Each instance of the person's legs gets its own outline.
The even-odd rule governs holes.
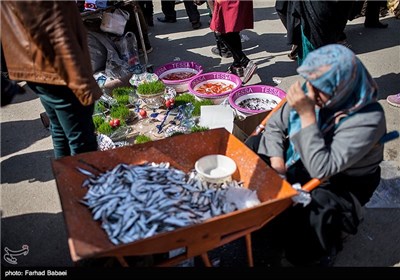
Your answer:
[[[220,38],[225,45],[231,52],[234,60],[233,65],[233,66],[238,67],[242,66],[242,62],[244,62],[249,61],[249,60],[243,52],[242,49],[242,45],[239,32],[232,32],[228,33],[220,34]]]
[[[176,16],[175,5],[175,1],[165,0],[161,0],[161,4],[162,12],[164,13],[165,17],[163,18],[158,17],[157,20],[164,23],[172,23],[176,22]]]
[[[239,76],[244,76],[242,81],[245,85],[251,78],[257,69],[257,65],[246,56],[242,50],[242,45],[240,36],[240,32],[231,32],[229,33],[221,34],[220,37],[222,41],[225,45],[231,52],[234,59],[233,64],[229,67],[228,72],[235,74]]]
[[[214,35],[216,40],[217,46],[212,48],[211,50],[212,52],[213,53],[222,57],[227,58],[232,57],[232,54],[222,41],[220,38],[220,34],[216,32],[214,32]]]
[[[201,26],[200,18],[200,14],[197,7],[194,3],[193,1],[184,1],[185,9],[193,28],[196,29],[200,28]]]
[[[57,158],[97,150],[97,139],[95,134],[95,130],[92,118],[94,105],[87,106],[83,106],[68,87],[33,83],[28,84],[38,95],[43,105],[50,120],[50,130],[52,135],[55,157]]]
[[[153,19],[154,7],[152,1],[153,0],[143,0],[138,2],[146,20],[148,26],[154,26]]]
[[[234,60],[233,64],[229,67],[228,72],[231,72],[239,76],[243,76],[242,83],[245,84],[249,81],[257,69],[257,65],[246,56],[242,50],[242,45],[240,36],[240,32],[229,32],[231,33],[221,34],[221,39],[231,52],[233,56]]]
[[[389,25],[385,23],[381,23],[379,20],[380,11],[380,7],[386,3],[386,1],[367,1],[367,4],[365,18],[364,26],[368,28],[385,28]]]

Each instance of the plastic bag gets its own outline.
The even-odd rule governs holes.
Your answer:
[[[257,196],[257,195],[256,191],[248,190],[250,189],[240,188],[229,188],[226,192],[225,198],[227,203],[233,203],[239,209],[244,209],[253,207],[261,203]]]
[[[137,41],[135,35],[131,32],[127,32],[120,40],[116,42],[117,47],[120,54],[121,59],[127,63],[128,65],[128,72],[133,73],[137,74],[142,73],[142,69],[140,63],[138,50]]]
[[[127,22],[128,21],[130,16],[128,12],[120,9],[116,9],[113,13],[105,12],[102,16],[102,21],[100,27],[100,28],[103,32],[107,32],[115,34],[120,36],[124,34],[125,27]]]

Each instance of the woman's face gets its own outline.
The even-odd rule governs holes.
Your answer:
[[[314,101],[316,106],[320,108],[323,108],[329,100],[330,100],[331,96],[324,93],[318,89],[314,87],[313,87],[315,94],[315,99]]]

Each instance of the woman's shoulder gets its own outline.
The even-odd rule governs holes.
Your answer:
[[[344,126],[354,126],[354,125],[358,126],[369,125],[367,126],[374,125],[380,125],[384,123],[386,123],[384,110],[382,106],[379,102],[374,102],[365,106],[352,115],[344,122],[343,123]]]

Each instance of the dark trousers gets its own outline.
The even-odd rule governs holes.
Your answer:
[[[231,52],[234,60],[233,65],[233,66],[237,67],[242,66],[246,66],[249,60],[242,50],[242,45],[241,41],[240,34],[239,32],[229,32],[231,33],[220,34],[218,35],[221,40],[225,45]]]
[[[380,8],[385,6],[387,2],[388,1],[367,1],[367,4],[365,18],[365,23],[370,24],[374,24],[379,22]]]
[[[265,243],[264,236],[269,235],[270,239],[269,244],[259,246],[268,246],[279,252],[279,248],[284,250],[287,259],[294,264],[301,265],[307,265],[327,255],[333,255],[342,248],[341,232],[355,234],[362,219],[362,211],[361,207],[367,203],[380,182],[380,170],[379,165],[374,173],[356,177],[343,174],[337,174],[328,179],[310,193],[312,202],[306,206],[297,205],[286,210],[263,229],[253,235],[255,247],[257,242]],[[303,184],[311,178],[300,161],[287,171],[287,180],[292,184],[298,182]],[[247,139],[246,145],[256,153],[261,139],[261,134]],[[269,158],[261,154],[261,158],[269,164]]]
[[[52,137],[54,149],[54,153],[56,158],[97,150],[97,138],[95,134],[95,129],[92,118],[94,110],[94,105],[86,106],[82,105],[71,90],[65,86],[61,86],[33,83],[28,83],[31,89],[37,93],[43,105],[50,120],[50,129]]]
[[[146,18],[152,18],[154,11],[154,7],[152,1],[153,0],[140,0],[142,1],[138,1],[140,7],[143,13]]]
[[[162,12],[164,13],[166,19],[176,20],[175,1],[166,0],[162,0],[161,3]],[[199,21],[200,19],[200,13],[199,13],[196,5],[195,5],[193,1],[184,1],[185,9],[191,23],[195,23]]]

